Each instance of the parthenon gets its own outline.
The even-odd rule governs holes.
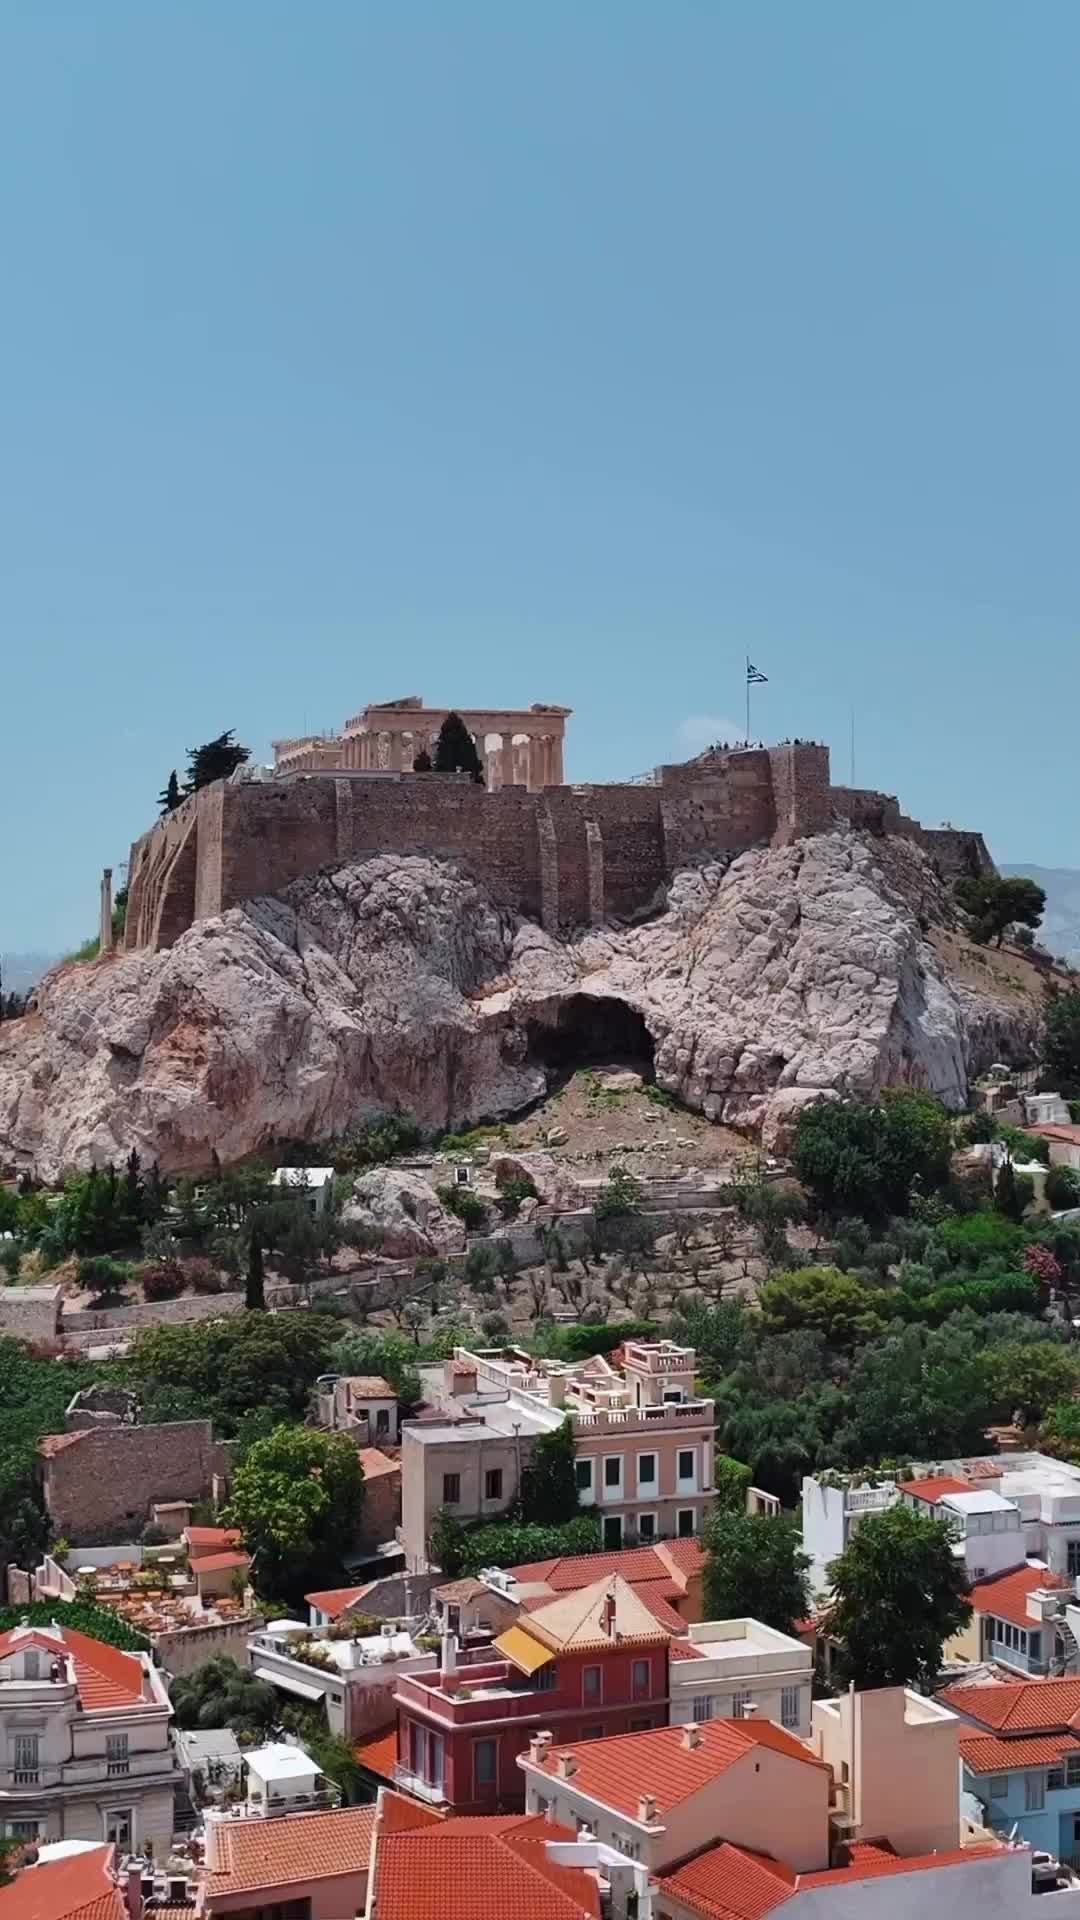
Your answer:
[[[352,771],[363,772],[399,772],[411,770],[415,758],[423,749],[433,756],[438,733],[450,710],[458,712],[475,743],[490,791],[518,785],[533,791],[564,784],[563,747],[566,720],[572,709],[538,702],[526,709],[426,708],[421,697],[413,695],[387,702],[371,704],[347,720],[341,733],[312,735],[273,742],[275,773]]]

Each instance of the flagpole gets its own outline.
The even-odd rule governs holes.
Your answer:
[[[750,740],[750,663],[749,656],[746,656],[746,725],[745,744],[749,748]]]

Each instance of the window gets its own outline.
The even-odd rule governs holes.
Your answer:
[[[106,1842],[111,1843],[121,1852],[131,1852],[133,1844],[134,1825],[131,1808],[108,1809],[104,1816],[105,1836]]]
[[[466,1187],[471,1185],[471,1168],[467,1165],[460,1164],[455,1167],[454,1174],[454,1183],[459,1186]]]
[[[444,1473],[443,1478],[443,1504],[447,1506],[455,1505],[460,1503],[461,1493],[460,1475],[456,1473]]]
[[[35,1819],[20,1819],[9,1822],[7,1830],[12,1838],[24,1841],[36,1841],[39,1837],[39,1821]]]
[[[583,1669],[583,1692],[582,1696],[584,1702],[599,1702],[602,1696],[602,1671],[600,1666],[588,1666]]]
[[[621,1490],[623,1462],[621,1454],[617,1456],[605,1456],[604,1461],[604,1487],[609,1490]]]
[[[987,1786],[988,1797],[992,1800],[1003,1800],[1008,1797],[1009,1789],[1009,1776],[1000,1776],[989,1779]]]
[[[490,1469],[485,1471],[485,1500],[496,1500],[502,1498],[503,1474],[501,1469]]]
[[[581,1737],[582,1740],[588,1740],[599,1739],[603,1737],[603,1728],[599,1725],[590,1725],[582,1728]]]
[[[577,1488],[579,1493],[593,1493],[593,1462],[591,1458],[578,1458],[575,1463],[575,1471]]]
[[[1067,1571],[1070,1577],[1080,1576],[1080,1540],[1072,1540],[1067,1543]]]
[[[692,1537],[695,1531],[694,1521],[695,1517],[693,1509],[679,1509],[677,1517],[677,1532],[679,1538]]]
[[[41,1676],[41,1655],[37,1649],[27,1649],[24,1655],[24,1677],[29,1680],[38,1680]]]
[[[496,1781],[496,1743],[494,1739],[482,1739],[475,1742],[473,1747],[474,1763],[474,1779],[477,1790],[494,1786]]]
[[[553,1662],[549,1662],[537,1670],[533,1676],[533,1686],[536,1691],[552,1691],[557,1689],[557,1665]]]
[[[15,1734],[13,1744],[13,1760],[16,1785],[35,1785],[38,1781],[40,1735],[35,1734]]]
[[[1065,1785],[1065,1775],[1063,1767],[1056,1767],[1048,1769],[1046,1780],[1047,1791],[1055,1791],[1062,1790]]]
[[[129,1773],[130,1768],[127,1732],[106,1735],[106,1752],[107,1774],[112,1776]]]
[[[639,1488],[647,1488],[652,1489],[656,1486],[657,1472],[657,1455],[653,1452],[639,1454],[637,1461],[637,1472]]]
[[[388,1433],[390,1428],[390,1419],[389,1410],[385,1408],[380,1408],[376,1410],[376,1433]]]
[[[622,1515],[604,1515],[603,1526],[603,1546],[605,1550],[619,1550],[622,1545]]]
[[[638,1732],[652,1729],[654,1723],[651,1717],[647,1717],[631,1719],[629,1728],[630,1732]]]
[[[632,1667],[632,1690],[634,1698],[648,1697],[651,1689],[651,1669],[650,1662],[646,1659],[634,1660]]]
[[[800,1720],[801,1690],[798,1686],[790,1686],[781,1688],[781,1725],[789,1729],[797,1728]]]
[[[538,1795],[536,1798],[535,1811],[538,1815],[546,1815],[549,1810],[550,1803],[547,1798]]]
[[[707,1720],[713,1717],[714,1702],[712,1696],[697,1696],[692,1699],[691,1710],[691,1717],[694,1722],[699,1723]]]
[[[677,1458],[677,1472],[680,1483],[686,1482],[693,1483],[695,1476],[695,1454],[693,1449],[680,1449]]]
[[[1066,1757],[1066,1779],[1069,1786],[1080,1785],[1080,1754],[1071,1754]]]
[[[1041,1772],[1028,1772],[1024,1774],[1025,1797],[1025,1811],[1031,1812],[1043,1809],[1045,1802],[1045,1775]]]
[[[1028,1631],[1027,1636],[1027,1654],[1030,1662],[1041,1662],[1041,1631]]]
[[[639,1513],[637,1520],[638,1538],[643,1543],[653,1542],[657,1536],[657,1524],[655,1512]]]
[[[752,1693],[748,1690],[738,1690],[733,1693],[732,1702],[732,1717],[738,1719],[746,1717],[746,1708],[752,1704]]]

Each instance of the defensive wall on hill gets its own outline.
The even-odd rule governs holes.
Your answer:
[[[652,782],[484,789],[464,776],[377,770],[287,773],[268,780],[236,778],[201,789],[132,845],[129,867],[125,945],[128,949],[169,947],[188,926],[250,898],[276,894],[303,874],[381,853],[425,854],[457,860],[501,903],[541,922],[549,931],[633,914],[648,907],[679,868],[709,855],[732,855],[759,844],[785,844],[845,820],[865,831],[903,834],[920,842],[950,878],[992,865],[980,834],[926,829],[901,814],[893,796],[830,786],[828,747],[809,742],[718,752],[656,770]]]

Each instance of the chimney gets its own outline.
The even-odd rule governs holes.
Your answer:
[[[558,1754],[557,1761],[558,1777],[565,1779],[571,1778],[577,1770],[577,1761],[573,1753],[565,1751]]]
[[[224,1870],[227,1866],[224,1848],[221,1841],[221,1828],[228,1815],[207,1809],[204,1820],[204,1866],[210,1872]]]
[[[613,1590],[609,1589],[604,1596],[601,1621],[603,1633],[610,1639],[614,1636],[616,1605],[615,1596]]]
[[[142,1880],[144,1864],[140,1858],[129,1862],[125,1892],[127,1911],[130,1920],[142,1920],[143,1906]]]
[[[691,1750],[699,1748],[702,1744],[702,1735],[700,1727],[694,1722],[684,1724],[681,1744],[684,1749]]]
[[[530,1738],[530,1758],[534,1763],[541,1764],[545,1762],[550,1750],[552,1739],[551,1731],[539,1731]]]
[[[756,1718],[758,1713],[758,1708],[757,1703],[751,1700],[744,1703],[741,1712],[741,1718],[748,1720]]]
[[[657,1819],[657,1802],[655,1796],[651,1794],[642,1794],[638,1802],[638,1821],[644,1824],[651,1824]]]
[[[442,1635],[441,1644],[441,1670],[443,1677],[453,1677],[457,1671],[457,1660],[458,1642],[456,1634],[448,1632]]]

